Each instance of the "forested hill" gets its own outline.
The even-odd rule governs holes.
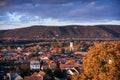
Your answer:
[[[70,37],[79,38],[120,38],[120,25],[103,25],[87,26],[74,25],[64,26],[40,26],[36,25],[38,26],[33,26],[29,27],[16,29],[6,30],[0,30],[0,38],[3,39],[32,39],[47,38],[52,38],[56,37],[61,38],[72,38]]]

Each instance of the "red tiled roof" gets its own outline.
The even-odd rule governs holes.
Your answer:
[[[68,64],[70,65],[66,64],[60,64],[60,67],[63,68],[70,68],[82,66],[83,65],[75,63],[73,64]]]

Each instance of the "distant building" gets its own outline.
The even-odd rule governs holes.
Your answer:
[[[70,42],[70,51],[74,51],[73,42]]]
[[[19,74],[15,73],[7,73],[7,80],[23,80],[23,79]]]
[[[6,49],[4,49],[4,54],[5,58],[7,56],[9,56],[9,51]]]
[[[31,61],[30,64],[30,70],[40,70],[40,62],[38,61]]]

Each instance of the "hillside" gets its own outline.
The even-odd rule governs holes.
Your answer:
[[[68,26],[34,26],[23,28],[8,30],[0,30],[0,38],[3,39],[32,39],[47,38],[51,38],[55,37],[62,38],[69,38],[73,37],[78,38],[120,38],[120,25],[103,25],[87,26],[82,26],[74,25],[70,25]]]

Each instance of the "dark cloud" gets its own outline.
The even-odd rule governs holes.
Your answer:
[[[81,0],[35,0],[33,1],[38,3],[45,4],[60,4],[73,2],[79,1]]]
[[[10,6],[11,5],[16,5],[20,4],[20,5],[28,3],[35,4],[62,4],[74,2],[79,1],[81,0],[3,0],[4,2],[8,2]]]
[[[93,21],[100,20],[98,21],[111,20],[120,20],[120,4],[119,6],[120,0],[0,0],[0,21],[5,22],[3,23],[9,22],[9,24],[14,24],[18,22],[24,23],[28,23],[33,21],[34,22],[36,21],[41,23],[43,22],[39,22],[43,20],[45,22],[46,19],[49,23],[51,19],[52,20],[58,20],[58,22],[61,21],[72,21],[76,22]]]
[[[0,0],[0,7],[6,6],[7,2],[6,0]]]
[[[119,15],[120,12],[119,9],[120,6],[116,3],[120,0],[2,0],[4,1],[8,1],[9,5],[11,4],[11,6],[6,7],[3,12],[5,11],[10,12],[16,12],[25,13],[33,15],[38,15],[42,17],[46,17],[59,18],[63,18],[61,17],[66,18],[81,18],[85,16],[85,17],[87,16],[95,18],[95,17],[98,18],[97,16],[100,16],[104,18],[104,17],[115,16]],[[56,4],[57,5],[52,5],[52,4]],[[113,10],[115,11],[110,11]],[[77,1],[79,2],[76,2]],[[63,4],[65,5],[62,5]]]

